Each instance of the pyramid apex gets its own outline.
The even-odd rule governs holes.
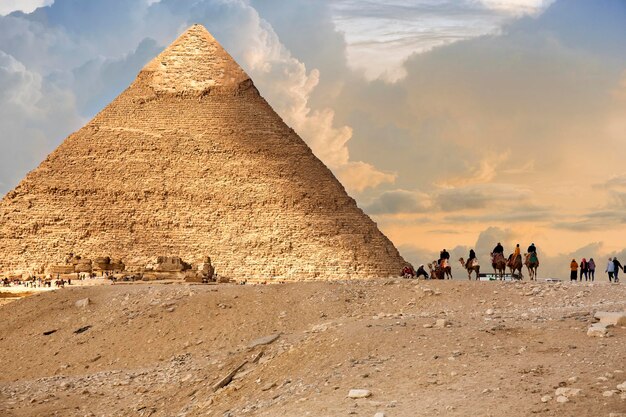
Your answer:
[[[154,91],[174,93],[185,92],[201,92],[216,88],[238,88],[242,83],[251,79],[245,72],[202,24],[193,24],[185,32],[160,54],[142,69],[143,78]]]

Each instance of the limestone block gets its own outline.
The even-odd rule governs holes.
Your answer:
[[[604,312],[598,311],[594,316],[594,318],[599,320],[600,323],[606,326],[626,326],[626,312]]]

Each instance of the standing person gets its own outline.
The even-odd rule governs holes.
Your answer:
[[[584,274],[585,281],[588,281],[588,263],[585,258],[582,258],[581,262],[580,263],[580,280],[582,283],[583,276]]]
[[[570,266],[571,273],[570,276],[570,281],[572,281],[576,282],[577,280],[578,264],[575,259],[572,259]]]
[[[622,268],[622,266],[620,262],[618,261],[616,257],[613,258],[614,268],[614,282],[619,282],[619,277],[618,279],[619,272]]]
[[[613,280],[615,264],[611,258],[609,258],[605,272],[609,273],[608,274],[609,280],[611,283]]]
[[[590,259],[588,262],[588,266],[589,280],[593,282],[595,278],[595,271],[596,267],[595,262],[592,257]]]

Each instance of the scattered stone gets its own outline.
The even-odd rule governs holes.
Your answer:
[[[624,382],[618,385],[617,386],[616,388],[621,391],[624,392],[626,392],[626,381],[624,381]]]
[[[608,331],[606,326],[600,323],[595,323],[590,326],[588,330],[587,335],[591,337],[607,337],[608,335]]]
[[[447,320],[445,319],[437,319],[435,325],[435,327],[439,328],[443,328],[448,326],[452,324]]]
[[[366,389],[351,389],[348,394],[348,397],[353,399],[368,398],[372,395],[371,391]]]
[[[575,383],[580,379],[577,376],[573,376],[573,377],[568,378],[568,383],[573,384],[571,383]]]
[[[494,310],[493,309],[490,309],[486,310],[485,314],[488,315],[492,315],[494,314]]]
[[[607,327],[610,326],[626,326],[626,312],[602,312],[598,311],[594,316],[595,319],[599,320],[599,322]]]
[[[56,328],[55,330],[51,330],[43,332],[43,335],[46,336],[53,334],[58,331],[56,330]]]
[[[85,299],[81,299],[75,302],[75,306],[78,308],[83,308],[87,307],[90,303],[90,299],[88,298],[83,298]]]
[[[274,334],[272,335],[271,335],[256,339],[251,342],[247,347],[251,349],[256,347],[270,344],[277,340],[280,336],[280,334]]]
[[[555,394],[558,398],[559,396],[570,397],[577,396],[582,390],[577,388],[561,387],[556,390]]]
[[[424,324],[423,327],[426,328],[433,328],[433,324],[431,323],[427,323],[429,324]]]
[[[617,393],[617,391],[613,390],[609,390],[611,391],[604,391],[602,395],[605,397],[611,397]]]
[[[384,417],[386,416],[384,412],[378,412],[373,416],[376,417]]]
[[[569,402],[569,401],[568,397],[562,396],[558,396],[556,399],[557,402],[560,403],[565,403]]]
[[[541,401],[544,403],[546,403],[552,400],[553,397],[549,395],[546,395],[541,397]]]

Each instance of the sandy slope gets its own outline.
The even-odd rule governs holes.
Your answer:
[[[603,284],[588,285],[409,281],[398,280],[343,283],[308,283],[262,286],[121,285],[65,289],[51,293],[39,294],[0,308],[0,416],[339,416],[343,415],[372,416],[382,411],[386,417],[413,416],[603,416],[626,411],[626,398],[602,395],[626,380],[626,328],[613,328],[609,338],[591,338],[585,334],[594,311],[623,311],[626,307],[626,286]],[[553,395],[559,386],[582,389],[565,404],[540,398]],[[213,393],[214,384],[245,361],[249,361],[226,387]],[[249,348],[252,340],[277,333],[281,336],[271,344]],[[369,389],[373,395],[366,399],[347,399],[349,389]],[[449,327],[430,327],[439,319],[449,320]],[[76,307],[75,301],[89,297],[88,307]],[[78,334],[76,329],[93,326]]]

